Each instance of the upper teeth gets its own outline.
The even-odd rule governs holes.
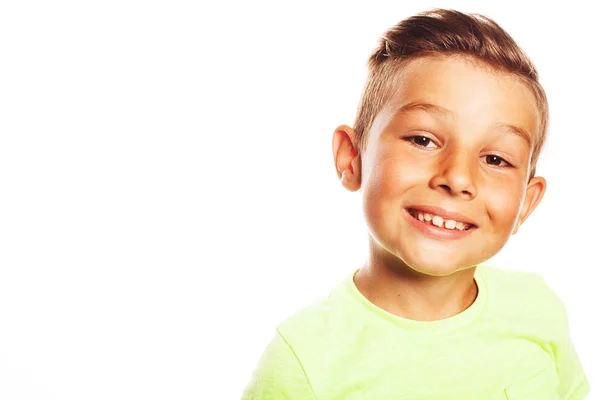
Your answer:
[[[470,225],[450,219],[445,220],[439,216],[427,213],[419,212],[412,212],[418,219],[420,221],[427,223],[431,223],[436,226],[441,227],[448,229],[467,230],[470,226]]]

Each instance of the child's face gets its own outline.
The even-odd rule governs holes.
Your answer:
[[[399,89],[388,105],[378,114],[369,133],[366,149],[351,176],[346,176],[345,185],[351,189],[362,188],[363,206],[374,250],[391,254],[404,265],[428,275],[445,275],[474,266],[488,259],[498,252],[538,203],[545,189],[545,181],[539,177],[529,179],[532,145],[536,138],[538,119],[535,98],[527,86],[511,76],[490,71],[465,58],[428,58],[411,61],[403,70]],[[348,129],[348,138],[353,141],[353,131]]]

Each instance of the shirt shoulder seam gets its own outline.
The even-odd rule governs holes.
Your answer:
[[[303,365],[295,351],[291,345],[283,335],[278,328],[276,331],[279,336],[285,343],[292,353],[294,357],[298,363],[301,369],[312,394],[313,400],[317,400],[317,398],[312,385],[305,369]]]

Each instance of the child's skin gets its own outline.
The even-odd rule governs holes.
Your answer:
[[[355,132],[348,126],[338,126],[333,137],[333,153],[338,176],[349,191],[362,189],[363,209],[369,232],[369,257],[355,277],[355,283],[359,291],[375,305],[395,315],[413,320],[432,321],[456,315],[470,306],[478,295],[473,277],[476,266],[494,256],[537,206],[545,191],[546,183],[543,177],[530,177],[532,145],[537,140],[539,117],[534,95],[528,87],[512,75],[497,71],[469,57],[428,56],[410,61],[403,69],[393,99],[379,112],[368,134],[366,149],[359,153]],[[468,231],[448,229],[419,221],[408,213],[408,209],[425,211],[449,219],[475,224]],[[429,104],[406,108],[416,103]],[[427,210],[426,206],[440,209]]]

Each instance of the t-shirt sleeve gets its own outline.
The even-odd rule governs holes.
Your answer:
[[[242,400],[315,400],[316,398],[303,369],[293,350],[279,333],[277,332],[267,347],[258,363],[258,365],[243,393]]]
[[[555,302],[558,330],[558,336],[555,341],[551,344],[555,359],[556,368],[559,379],[559,391],[561,400],[579,400],[584,399],[590,390],[588,382],[574,345],[570,337],[568,317],[566,308],[558,296],[552,291]]]
[[[561,344],[554,349],[555,353],[557,370],[560,382],[559,389],[562,400],[583,400],[590,390],[588,382],[572,342],[568,337]]]

